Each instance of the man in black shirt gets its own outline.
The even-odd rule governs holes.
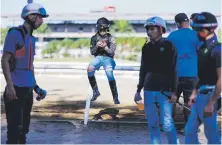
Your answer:
[[[116,65],[114,60],[113,58],[115,54],[116,47],[115,38],[109,33],[109,27],[110,25],[108,19],[107,19],[103,17],[97,20],[97,24],[96,26],[98,31],[97,32],[91,39],[90,50],[91,54],[95,56],[92,61],[91,61],[87,71],[88,72],[88,76],[89,82],[93,90],[93,95],[91,101],[95,101],[100,94],[94,74],[95,74],[95,70],[99,70],[99,69],[102,65],[104,69],[108,78],[111,91],[113,96],[113,100],[115,104],[120,104],[118,97],[118,93],[115,79],[113,74],[113,70],[114,70]]]
[[[185,128],[185,143],[192,144],[197,144],[199,143],[197,134],[200,124],[204,123],[204,129],[205,135],[208,140],[208,144],[220,144],[221,142],[217,126],[217,100],[220,96],[221,90],[221,45],[222,44],[218,43],[216,34],[214,32],[218,25],[216,17],[212,14],[207,12],[203,12],[196,15],[192,22],[191,26],[195,28],[199,37],[204,43],[198,50],[198,75],[199,81],[196,88],[193,92],[189,99],[189,105],[192,106],[191,113]]]
[[[160,129],[159,124],[161,124],[163,129],[167,136],[168,140],[170,144],[177,144],[176,130],[172,116],[172,106],[173,102],[175,102],[177,98],[175,94],[177,89],[177,71],[176,67],[177,53],[175,48],[171,42],[167,40],[162,38],[162,34],[166,32],[166,23],[162,18],[158,17],[152,17],[147,20],[144,26],[150,39],[150,42],[144,44],[142,51],[141,64],[139,76],[139,82],[134,100],[137,101],[141,99],[140,92],[144,86],[144,99],[145,111],[147,118],[148,123],[148,127],[151,133],[151,142],[155,144],[160,144]],[[159,117],[157,111],[157,104],[160,108],[160,123],[159,122]],[[166,97],[170,95],[172,97]]]
[[[221,105],[221,98],[222,96],[220,96],[217,101],[217,110],[220,111]],[[196,15],[197,17],[198,13],[193,13],[190,17],[191,24],[190,22],[191,25],[193,20],[193,18],[194,20]],[[195,29],[195,28],[192,24],[191,26],[194,31]],[[220,113],[220,112],[219,111],[219,113]]]

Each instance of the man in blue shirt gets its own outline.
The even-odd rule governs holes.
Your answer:
[[[183,93],[184,103],[186,105],[188,104],[189,98],[192,93],[192,92],[195,87],[197,79],[197,49],[200,44],[200,42],[195,31],[191,30],[189,27],[189,19],[185,13],[180,13],[175,16],[175,20],[178,28],[179,29],[173,32],[168,36],[168,40],[172,42],[175,46],[177,50],[178,54],[177,64],[178,68],[177,67],[179,81],[176,95],[177,95],[178,99],[177,102],[179,100],[181,93]],[[189,113],[189,111],[184,109],[183,111],[184,115],[185,122],[187,122]],[[176,109],[176,105],[174,105],[174,115],[172,116],[175,116]]]
[[[8,33],[5,39],[5,44],[4,44],[2,60],[1,61],[3,73],[6,81],[5,91],[3,96],[5,105],[5,109],[7,122],[7,144],[26,144],[26,135],[29,131],[29,127],[30,123],[31,115],[30,115],[32,107],[33,101],[33,88],[38,95],[37,100],[43,99],[46,95],[46,91],[41,89],[36,83],[34,72],[34,68],[33,64],[35,52],[35,39],[32,35],[33,30],[38,28],[43,22],[43,18],[48,16],[45,9],[41,5],[34,3],[29,3],[23,8],[21,16],[24,20],[24,24],[18,27],[11,28]]]

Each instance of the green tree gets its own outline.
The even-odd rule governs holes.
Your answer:
[[[1,45],[4,43],[5,39],[5,38],[10,27],[5,27],[7,28],[1,28]]]
[[[59,50],[60,52],[61,46],[61,42],[56,40],[49,42],[46,47],[47,48],[42,51],[42,55],[49,54],[51,59],[52,57],[53,59],[53,54],[58,54]]]
[[[61,47],[64,48],[65,53],[64,51],[63,56],[65,57],[69,57],[70,56],[69,51],[71,49],[75,48],[74,44],[75,46],[75,44],[73,40],[69,39],[65,39],[61,41]]]
[[[66,49],[80,48],[85,47],[89,47],[90,43],[90,39],[79,39],[75,41],[74,41],[70,39],[64,39],[62,42],[62,47],[64,47]]]
[[[113,26],[112,24],[110,29],[112,33],[113,32],[118,32],[122,33],[126,32],[124,33],[129,32],[134,32],[132,25],[130,24],[129,23],[127,20],[117,20],[119,21],[114,21],[114,22]]]
[[[74,41],[70,39],[63,39],[61,42],[62,47],[65,47],[63,48],[68,49],[73,48],[74,44]]]
[[[128,55],[128,57],[127,55],[125,59],[127,60],[134,61],[138,60],[137,59],[137,55]]]
[[[132,49],[132,51],[136,52],[140,52],[142,48],[146,41],[146,38],[132,38],[132,40],[130,40],[132,44],[131,43]]]
[[[144,44],[146,40],[145,38],[140,38],[126,37],[122,37],[120,38],[116,38],[116,42],[117,46],[120,46],[121,50],[120,48],[120,52],[126,51],[131,52],[140,52],[142,47]]]
[[[90,39],[79,39],[76,41],[75,42],[76,49],[77,48],[89,47],[90,45]]]

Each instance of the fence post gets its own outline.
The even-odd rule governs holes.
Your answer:
[[[87,125],[89,116],[90,102],[91,102],[92,94],[93,94],[91,86],[89,84],[88,90],[88,94],[86,98],[86,103],[84,115],[84,125]]]

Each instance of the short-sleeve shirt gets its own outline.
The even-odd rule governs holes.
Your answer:
[[[202,44],[202,43],[198,38],[196,32],[188,28],[181,28],[177,30],[172,32],[171,32],[167,39],[173,43],[177,50],[178,56],[177,60],[177,64],[178,68],[177,69],[178,73],[178,77],[197,77],[197,50]]]
[[[15,68],[15,70],[11,72],[11,77],[14,85],[20,87],[34,87],[35,83],[35,79],[34,77],[33,70],[34,68],[33,63],[35,52],[35,43],[36,39],[32,36],[27,33],[25,33],[25,35],[24,40],[21,33],[21,32],[15,29],[11,30],[11,32],[10,30],[5,39],[3,50],[5,52],[12,53],[10,54],[14,55],[17,53],[18,53],[18,57],[16,56],[19,60],[16,59],[17,62],[19,66],[16,67],[27,67],[31,69],[23,69],[25,70]],[[19,46],[20,46],[24,48],[26,50],[21,50],[20,52],[16,52],[16,47]]]

